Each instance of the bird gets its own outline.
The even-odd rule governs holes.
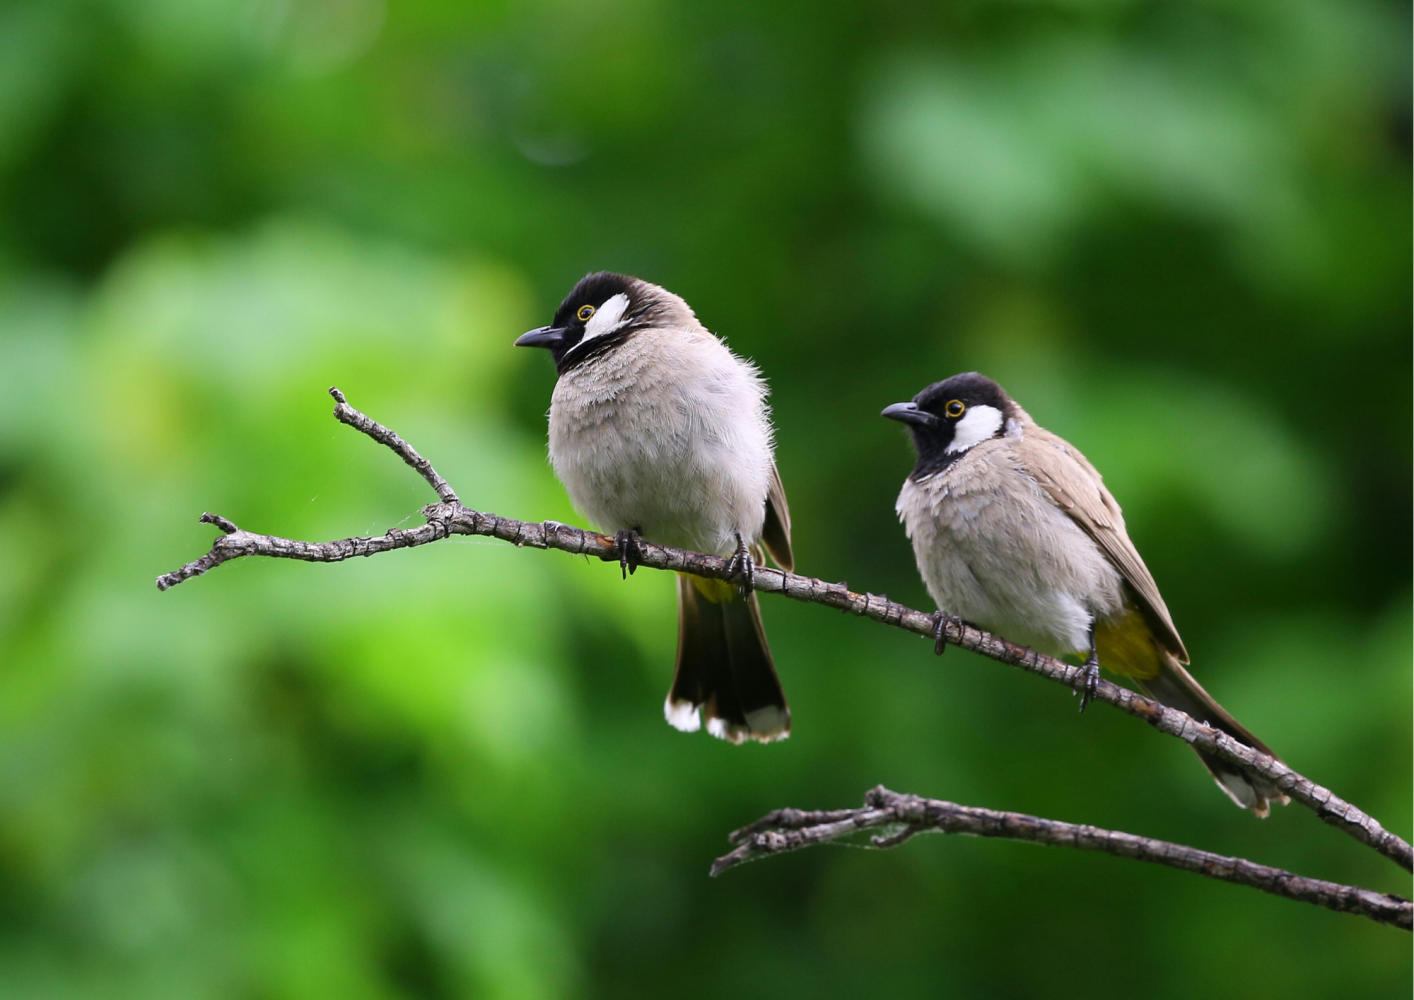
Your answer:
[[[1049,655],[1085,657],[1085,684],[1081,712],[1097,689],[1100,667],[1130,679],[1154,699],[1223,731],[1249,747],[1270,754],[1270,750],[1221,707],[1186,669],[1189,657],[1155,581],[1129,537],[1120,508],[1093,465],[1070,443],[1041,427],[993,380],[971,371],[929,385],[910,401],[887,406],[881,415],[908,425],[917,459],[900,492],[895,509],[912,544],[919,571],[938,609],[938,652],[945,616],[952,616]],[[1198,755],[1222,790],[1239,806],[1265,818],[1273,801],[1288,801],[1278,789],[1201,750]]]
[[[613,534],[626,577],[638,565],[639,540],[730,557],[734,582],[678,574],[677,587],[679,629],[674,679],[664,705],[665,720],[679,731],[694,732],[705,722],[709,734],[734,743],[781,740],[790,734],[790,711],[768,647],[752,579],[764,549],[783,570],[793,569],[790,513],[776,465],[766,383],[756,365],[738,356],[701,323],[683,298],[648,281],[608,271],[584,276],[561,302],[550,324],[520,335],[514,345],[548,349],[558,372],[548,416],[549,460],[576,509],[604,532]]]

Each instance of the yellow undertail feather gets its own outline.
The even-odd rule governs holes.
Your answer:
[[[737,593],[736,585],[725,581],[712,578],[701,577],[689,574],[679,573],[678,575],[690,581],[697,592],[709,601],[718,604],[729,602],[736,599]]]
[[[1163,668],[1165,655],[1154,638],[1150,626],[1138,610],[1130,609],[1122,618],[1106,622],[1097,622],[1094,637],[1099,663],[1111,672],[1140,680],[1148,680],[1158,677]]]

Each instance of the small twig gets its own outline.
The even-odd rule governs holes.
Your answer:
[[[1276,895],[1370,918],[1409,931],[1414,920],[1414,904],[1400,896],[1309,878],[1279,869],[1182,845],[1112,830],[896,793],[880,786],[867,793],[862,809],[809,812],[790,809],[778,810],[729,836],[736,848],[713,863],[710,874],[714,877],[729,869],[760,858],[838,840],[865,830],[895,827],[902,829],[870,837],[872,845],[879,848],[893,847],[920,833],[962,834],[1029,841],[1040,844],[1103,852],[1181,869],[1219,880],[1248,886]]]
[[[330,387],[329,393],[336,401],[334,415],[337,420],[358,430],[391,449],[428,482],[444,504],[460,504],[459,497],[441,475],[409,444],[393,431],[368,417],[348,404],[344,395],[337,387]]]
[[[428,523],[408,530],[392,529],[384,535],[315,543],[251,533],[214,514],[202,514],[201,522],[216,524],[223,532],[206,555],[156,579],[163,591],[235,558],[257,556],[331,562],[435,542],[454,534],[490,536],[521,546],[552,549],[617,562],[620,554],[613,537],[555,522],[523,522],[463,507],[443,478],[415,450],[394,433],[351,407],[335,387],[335,417],[393,450],[437,491],[442,501],[421,509]],[[1266,781],[1316,813],[1322,819],[1409,870],[1414,870],[1414,847],[1364,812],[1270,756],[1245,745],[1225,733],[1103,678],[1091,700],[1106,703]],[[839,609],[931,638],[938,635],[938,618],[874,594],[851,592],[844,583],[834,584],[760,565],[754,574],[754,590]],[[943,620],[942,638],[952,644],[1080,691],[1085,685],[1085,671],[949,617]],[[639,566],[735,581],[730,558],[640,542]]]

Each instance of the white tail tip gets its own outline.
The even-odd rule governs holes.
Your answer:
[[[677,730],[684,732],[697,732],[701,727],[701,722],[698,707],[687,701],[674,702],[669,696],[664,705],[664,713],[666,721]]]

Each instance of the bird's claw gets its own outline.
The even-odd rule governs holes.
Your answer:
[[[624,529],[616,532],[614,538],[624,580],[635,571],[642,559],[642,554],[639,544],[639,535],[635,529]]]
[[[1097,695],[1100,678],[1100,672],[1097,654],[1092,650],[1082,667],[1084,686],[1081,696],[1079,710],[1082,714],[1090,702]]]
[[[731,579],[735,581],[743,594],[751,594],[754,589],[754,561],[746,544],[740,533],[736,533],[737,548],[728,565],[728,573]]]
[[[946,651],[946,627],[948,623],[955,623],[961,629],[962,621],[960,617],[937,611],[933,617],[934,621],[933,634],[935,640],[934,653],[940,656]]]

